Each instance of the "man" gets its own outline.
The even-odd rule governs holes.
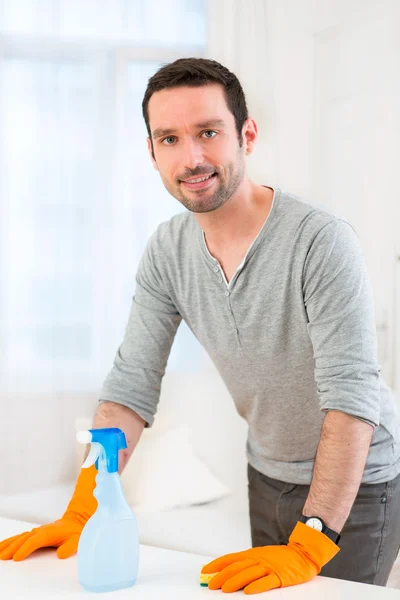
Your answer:
[[[392,396],[379,374],[371,289],[356,234],[346,222],[276,189],[253,183],[246,174],[246,156],[252,152],[257,138],[257,124],[248,115],[244,93],[237,78],[223,66],[212,60],[188,58],[164,66],[149,81],[143,102],[150,156],[168,191],[188,210],[160,226],[150,239],[137,273],[137,287],[126,332],[102,391],[93,427],[119,427],[126,432],[128,447],[121,459],[122,471],[146,424],[152,425],[167,359],[178,325],[183,318],[212,357],[230,392],[238,411],[248,422],[249,500],[253,548],[219,558],[203,569],[203,574],[215,573],[208,586],[226,592],[242,589],[249,594],[307,581],[317,574],[385,586],[400,545],[400,451],[399,421]],[[96,508],[92,497],[94,471],[83,470],[66,512],[60,520],[0,543],[0,558],[22,560],[40,546],[56,546],[60,558],[74,554],[83,525]]]

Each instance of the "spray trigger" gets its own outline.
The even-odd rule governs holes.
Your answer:
[[[82,468],[88,468],[94,464],[100,456],[102,448],[100,444],[95,442],[91,442],[91,448],[89,453],[85,461],[82,466]]]

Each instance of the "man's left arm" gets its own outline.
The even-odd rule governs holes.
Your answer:
[[[328,528],[339,534],[349,515],[362,479],[374,429],[379,424],[380,414],[380,389],[374,309],[372,289],[359,240],[350,225],[338,219],[333,221],[322,228],[315,238],[305,262],[303,274],[303,296],[309,322],[308,329],[314,352],[315,375],[321,410],[326,413],[316,457],[310,491],[302,515],[320,517]]]
[[[332,410],[327,412],[323,426],[315,463],[312,482],[309,494],[303,510],[303,515],[308,517],[317,516],[323,520],[326,526],[336,532],[340,533],[349,515],[360,485],[371,441],[374,426],[342,412]]]

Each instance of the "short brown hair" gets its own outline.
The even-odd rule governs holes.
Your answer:
[[[215,60],[200,58],[180,58],[171,63],[164,65],[149,79],[142,103],[142,110],[149,137],[152,144],[148,107],[151,96],[156,92],[164,89],[187,86],[191,87],[204,86],[211,83],[218,83],[223,86],[228,107],[234,118],[240,146],[242,143],[242,128],[245,121],[248,117],[248,111],[244,92],[238,78],[230,71]]]

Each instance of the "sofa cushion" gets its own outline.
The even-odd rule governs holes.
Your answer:
[[[122,482],[127,500],[136,512],[147,512],[154,513],[171,509],[206,503],[228,496],[231,492],[223,482],[216,478],[204,462],[196,456],[191,441],[191,429],[185,425],[178,425],[156,435],[147,436],[143,434],[140,442],[135,449],[122,474]]]

